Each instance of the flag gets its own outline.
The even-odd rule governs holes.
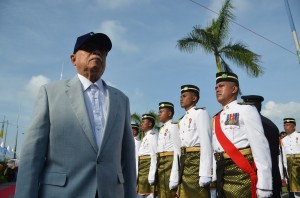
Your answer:
[[[4,132],[1,128],[0,133],[0,138],[3,138]]]
[[[0,138],[3,138],[4,132],[4,120],[2,123],[2,126],[0,130]]]

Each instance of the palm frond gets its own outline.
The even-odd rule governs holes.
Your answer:
[[[251,51],[247,48],[247,46],[240,42],[232,44],[231,42],[230,42],[220,50],[220,54],[226,58],[233,62],[239,67],[245,70],[250,77],[257,77],[263,74],[264,72],[262,66],[260,65],[261,61],[260,60],[261,56]]]

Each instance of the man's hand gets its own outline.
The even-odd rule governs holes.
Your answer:
[[[148,179],[148,183],[151,185],[155,184],[154,183],[154,180]]]
[[[199,186],[201,187],[208,186],[211,182],[212,178],[211,180],[211,177],[207,177],[201,176],[199,180]]]
[[[265,190],[257,189],[256,194],[257,194],[257,198],[267,198],[272,196],[273,194],[272,190]]]
[[[169,188],[170,190],[175,189],[178,187],[178,182],[174,182],[170,181],[169,184]]]
[[[287,181],[286,183],[286,179],[282,179],[281,182],[282,180],[282,187],[286,187]]]

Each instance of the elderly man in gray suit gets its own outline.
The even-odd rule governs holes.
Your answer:
[[[112,44],[108,36],[104,34],[91,32],[77,38],[73,53],[70,58],[78,73],[73,79],[51,83],[41,87],[38,95],[35,112],[30,126],[25,135],[20,161],[15,198],[115,198],[131,198],[136,197],[136,188],[135,151],[134,142],[131,131],[129,98],[120,91],[106,84],[101,78],[105,70],[107,53],[111,50]]]

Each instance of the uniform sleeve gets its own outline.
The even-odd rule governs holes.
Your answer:
[[[281,179],[284,179],[285,178],[284,174],[283,165],[284,161],[283,163],[283,151],[281,150],[283,150],[282,146],[280,146],[280,150],[279,161],[279,165],[278,163],[279,167],[279,168]]]
[[[149,173],[148,178],[148,180],[153,180],[153,181],[155,180],[155,176],[157,165],[157,157],[156,152],[157,154],[157,148],[158,136],[157,134],[153,134],[152,136],[151,134],[151,137],[149,141],[150,141],[150,154],[151,160]]]
[[[197,125],[197,130],[199,134],[201,151],[200,155],[199,176],[210,177],[212,177],[211,171],[212,169],[212,146],[211,139],[212,135],[211,128],[211,120],[207,111],[205,110],[199,110],[198,109],[199,113],[197,117],[197,123],[199,123],[198,127]]]
[[[257,168],[257,172],[258,180],[257,185],[256,185],[258,189],[267,190],[272,190],[272,185],[271,158],[269,146],[268,142],[264,134],[261,118],[256,108],[252,106],[248,106],[245,110],[247,110],[243,114],[243,121],[245,124],[245,128],[249,143],[250,144],[254,160]]]
[[[173,162],[170,177],[170,182],[178,182],[179,180],[179,159],[181,154],[180,149],[181,144],[180,141],[178,125],[177,124],[173,124],[172,131],[173,146],[174,148]]]

